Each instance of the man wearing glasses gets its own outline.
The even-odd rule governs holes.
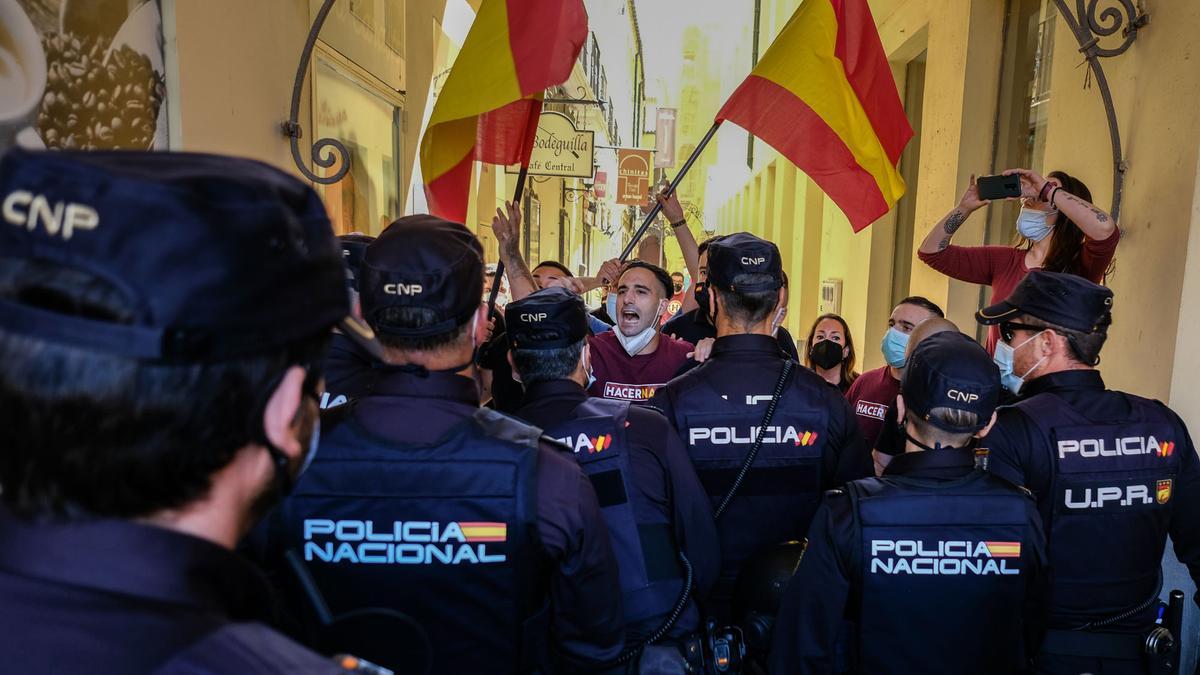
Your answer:
[[[983,441],[988,469],[1034,492],[1046,531],[1053,578],[1049,595],[1047,634],[1034,666],[1037,673],[1147,673],[1145,639],[1155,625],[1161,588],[1160,565],[1168,533],[1178,558],[1200,578],[1200,475],[1195,448],[1181,419],[1162,403],[1107,389],[1096,366],[1111,323],[1112,291],[1074,275],[1033,270],[1005,301],[978,311],[979,322],[1000,327],[1001,339],[994,354],[1005,386],[1020,396],[1017,404],[999,409],[997,423]]]

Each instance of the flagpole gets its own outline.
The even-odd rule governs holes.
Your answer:
[[[488,311],[487,316],[494,319],[495,309],[495,303],[497,298],[502,276],[505,270],[503,260],[497,263],[496,271],[489,294],[488,303]],[[518,175],[513,199],[513,203],[519,206],[523,193],[528,170],[528,165],[522,165]]]
[[[720,125],[722,120],[714,121],[714,123],[667,187],[666,194],[671,195],[690,169],[703,150],[713,137]],[[623,251],[620,257],[620,262],[625,262],[630,255],[640,239],[661,210],[661,202],[656,202],[640,227],[634,234],[632,238]]]

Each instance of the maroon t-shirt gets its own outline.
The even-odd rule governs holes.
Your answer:
[[[593,373],[596,379],[588,391],[591,396],[639,402],[649,400],[654,394],[656,389],[672,379],[688,359],[687,354],[695,349],[691,343],[660,334],[657,349],[652,353],[630,357],[615,336],[616,327],[611,331],[607,331],[588,337]]]
[[[950,245],[946,249],[933,253],[918,252],[918,257],[932,268],[958,280],[990,286],[993,291],[987,305],[999,303],[1007,298],[1029,271],[1024,262],[1027,251],[1009,246],[964,246]],[[1120,239],[1119,227],[1106,240],[1085,239],[1080,258],[1081,276],[1095,283],[1102,283],[1106,270],[1111,262]],[[996,343],[999,339],[999,326],[991,325],[985,347],[989,353],[994,353]]]
[[[878,437],[888,411],[895,403],[900,390],[900,382],[892,377],[888,367],[884,366],[864,373],[855,380],[846,393],[846,397],[855,413],[858,424],[868,442],[873,445]]]

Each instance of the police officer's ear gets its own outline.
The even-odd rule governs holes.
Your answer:
[[[996,422],[998,417],[997,413],[993,412],[988,424],[974,435],[975,438],[983,439],[988,434]]]
[[[300,420],[301,407],[304,403],[303,388],[305,373],[304,369],[298,366],[293,366],[288,369],[278,385],[269,398],[263,412],[263,428],[266,439],[291,460],[298,460],[305,450],[298,437],[297,424]]]
[[[472,327],[474,329],[473,340],[473,345],[481,345],[488,341],[490,337],[491,327],[491,321],[488,316],[487,302],[481,302],[475,313],[473,320]]]

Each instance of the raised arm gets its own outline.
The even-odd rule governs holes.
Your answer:
[[[1010,169],[1005,171],[1004,175],[1019,174],[1021,181],[1022,197],[1029,200],[1050,202],[1080,228],[1089,239],[1100,241],[1108,239],[1116,229],[1116,223],[1110,215],[1084,199],[1069,193],[1054,179],[1048,180],[1032,170],[1024,169]]]
[[[666,186],[653,197],[662,205],[662,213],[672,228],[680,248],[690,279],[694,282],[698,275],[699,263],[698,245],[693,234],[687,224],[686,215],[679,201],[677,192],[666,195]]]
[[[519,300],[536,291],[538,287],[527,264],[520,251],[520,230],[521,212],[518,204],[511,202],[505,202],[506,211],[498,208],[492,222],[492,229],[498,243],[500,260],[503,264],[509,281],[511,301]]]
[[[954,235],[972,213],[982,207],[987,205],[989,200],[980,200],[974,174],[970,179],[970,185],[960,200],[959,204],[942,218],[929,233],[922,242],[918,252],[928,255],[936,254],[948,248]]]

